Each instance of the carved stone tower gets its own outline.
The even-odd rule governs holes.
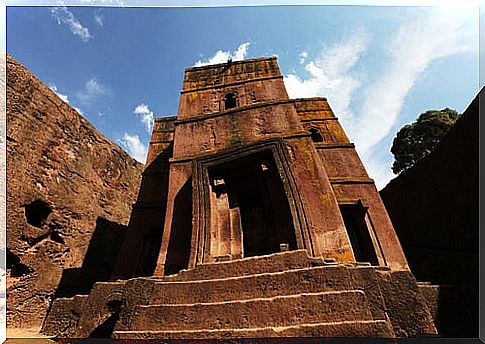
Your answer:
[[[177,118],[162,118],[156,121],[148,156],[148,165],[153,164],[160,155],[168,167],[163,178],[166,185],[155,205],[153,201],[135,204],[135,218],[115,273],[120,278],[145,274],[147,264],[153,267],[153,256],[142,250],[155,251],[151,246],[158,244],[151,231],[159,234],[158,243],[160,247],[154,275],[166,275],[201,264],[278,252],[282,249],[304,249],[313,257],[333,258],[341,262],[366,261],[376,265],[406,268],[407,264],[394,230],[372,180],[368,176],[356,152],[324,98],[289,99],[275,58],[262,58],[186,69]],[[165,217],[158,227],[146,223],[148,217]]]
[[[113,273],[112,283],[97,283],[86,301],[61,301],[85,310],[72,330],[79,337],[88,336],[98,325],[92,320],[119,314],[113,336],[117,338],[202,338],[264,336],[373,336],[382,337],[409,336],[436,332],[425,302],[411,273],[392,225],[375,186],[325,98],[289,99],[275,58],[254,59],[186,69],[177,116],[156,119],[138,200],[134,206],[125,240]],[[57,308],[55,302],[45,332],[55,323]],[[115,301],[122,305],[116,311],[100,305]],[[401,294],[407,301],[398,300]],[[303,309],[298,316],[293,312]]]

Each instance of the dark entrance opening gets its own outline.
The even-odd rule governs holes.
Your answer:
[[[354,252],[355,258],[359,262],[368,262],[372,265],[378,265],[378,260],[372,240],[366,220],[367,209],[360,202],[356,204],[343,204],[339,205],[340,209],[349,237]]]
[[[280,244],[287,244],[290,250],[297,250],[296,238],[293,221],[284,187],[278,170],[271,152],[267,151],[242,158],[214,168],[210,172],[211,178],[224,181],[224,192],[227,192],[230,209],[239,208],[243,241],[243,256],[248,257],[280,252]]]

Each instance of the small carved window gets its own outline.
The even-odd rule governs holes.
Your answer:
[[[310,128],[310,132],[312,140],[315,142],[322,142],[323,140],[323,138],[321,134],[319,129],[315,128]]]
[[[226,110],[229,109],[233,108],[237,106],[237,99],[236,94],[233,93],[229,93],[225,95],[224,100],[225,108]]]

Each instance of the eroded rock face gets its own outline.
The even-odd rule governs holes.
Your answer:
[[[7,314],[8,328],[39,328],[51,301],[54,296],[71,296],[89,291],[94,282],[108,279],[121,244],[134,200],[138,191],[143,165],[130,158],[122,149],[99,134],[93,126],[13,58],[7,56],[7,234]]]

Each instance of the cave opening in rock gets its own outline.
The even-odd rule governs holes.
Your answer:
[[[24,206],[24,209],[27,222],[31,225],[40,228],[45,222],[48,217],[52,211],[51,207],[43,200],[38,199]]]
[[[10,276],[13,277],[21,277],[25,275],[29,274],[34,271],[28,266],[22,263],[20,257],[19,257],[8,249],[7,248],[6,255],[6,264],[7,270],[10,270]]]

